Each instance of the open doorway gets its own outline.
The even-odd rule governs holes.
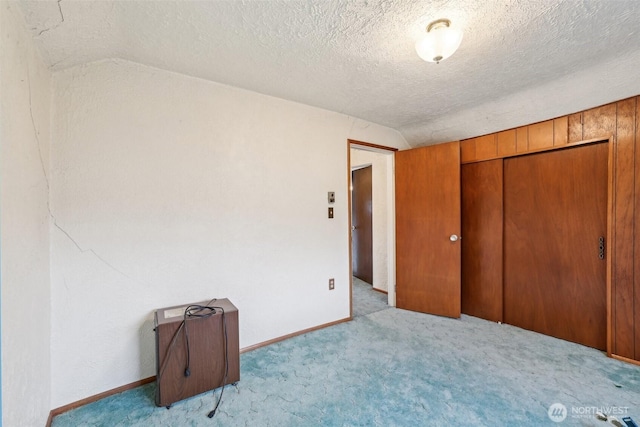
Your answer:
[[[395,305],[395,226],[394,203],[394,158],[393,154],[396,149],[358,141],[348,140],[349,166],[350,245],[351,291],[351,316],[355,317],[368,314]]]

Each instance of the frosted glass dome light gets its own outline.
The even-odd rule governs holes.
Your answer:
[[[421,39],[416,42],[416,50],[419,56],[425,61],[438,63],[443,60],[449,57],[457,50],[461,43],[463,34],[461,30],[451,27],[451,22],[447,19],[440,19],[430,23],[427,27],[427,32]]]

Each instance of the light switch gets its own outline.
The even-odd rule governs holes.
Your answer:
[[[334,212],[332,207],[329,207],[328,210],[328,218],[330,219],[334,218]]]

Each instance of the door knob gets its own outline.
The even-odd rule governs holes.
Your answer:
[[[353,226],[351,228],[353,232],[356,228],[356,226]]]
[[[461,238],[458,235],[454,234],[452,234],[449,239],[450,239],[451,242],[455,242],[459,240]]]

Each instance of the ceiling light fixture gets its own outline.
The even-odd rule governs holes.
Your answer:
[[[457,50],[460,45],[463,35],[462,30],[451,27],[451,21],[447,19],[439,19],[430,23],[426,29],[427,33],[422,38],[415,43],[416,50],[419,56],[425,61],[438,63],[452,55]]]

